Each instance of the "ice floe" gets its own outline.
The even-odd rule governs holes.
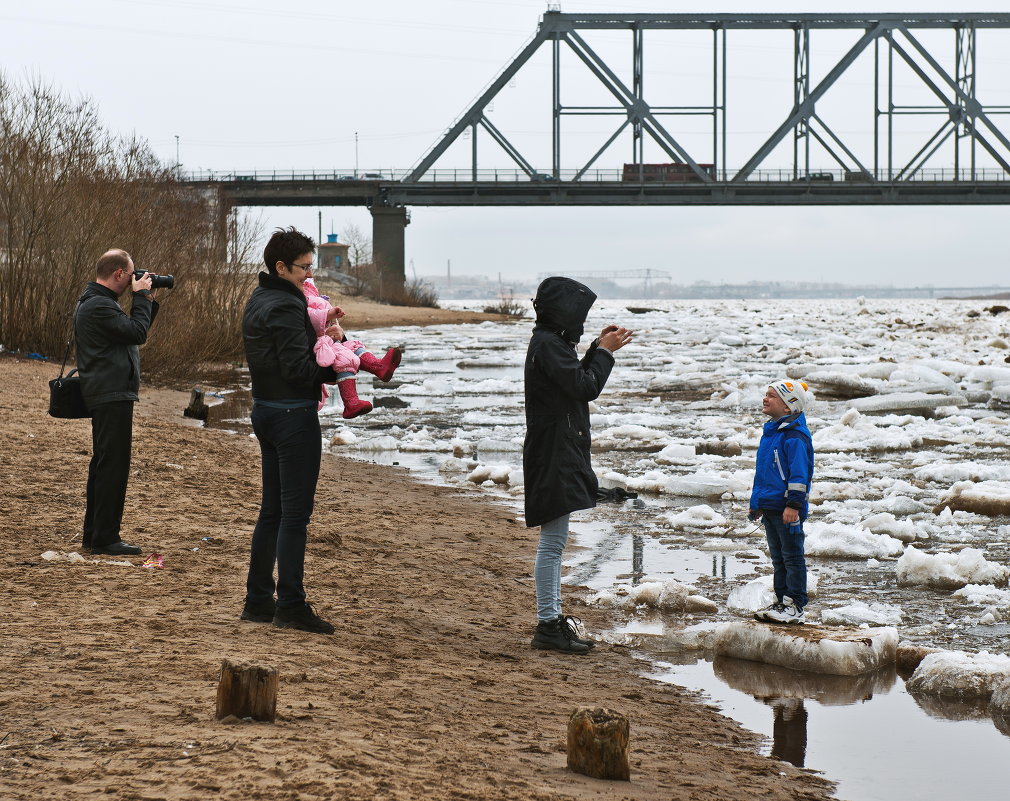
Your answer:
[[[822,609],[820,616],[821,623],[827,625],[855,625],[866,624],[874,626],[897,626],[903,622],[904,614],[899,607],[884,603],[868,603],[858,600],[850,600],[848,604],[838,607]]]
[[[943,651],[926,655],[906,684],[909,691],[966,699],[973,698],[987,698],[992,695],[995,688],[1010,679],[1010,657],[1000,654],[993,654],[983,651],[973,655],[960,651]]]
[[[805,551],[808,556],[818,557],[850,558],[855,559],[896,557],[902,554],[904,546],[901,541],[886,534],[875,534],[859,526],[848,525],[841,523],[824,523],[807,521],[804,527],[806,536]]]
[[[853,676],[868,672],[894,662],[898,636],[894,627],[840,630],[811,626],[774,626],[748,621],[742,621],[728,624],[719,629],[714,642],[714,650],[719,655],[828,674]]]
[[[945,589],[961,588],[969,584],[1006,584],[1010,571],[1002,565],[986,560],[981,549],[966,548],[958,553],[944,552],[932,555],[922,552],[910,544],[896,564],[898,585],[920,585]]]

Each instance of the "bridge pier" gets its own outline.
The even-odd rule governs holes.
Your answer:
[[[404,230],[410,221],[408,209],[403,206],[393,206],[373,205],[370,209],[373,221],[372,236],[372,244],[373,258],[377,269],[381,271],[383,278],[402,286],[405,281],[405,237]]]

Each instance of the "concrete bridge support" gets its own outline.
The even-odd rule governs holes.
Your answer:
[[[405,241],[404,230],[410,221],[409,212],[405,206],[392,206],[372,205],[371,212],[373,221],[372,238],[373,258],[378,269],[382,271],[384,279],[402,286],[405,281]]]

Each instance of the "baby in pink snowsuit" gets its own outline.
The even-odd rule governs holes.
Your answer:
[[[360,368],[374,375],[381,381],[389,381],[401,360],[402,352],[399,348],[390,348],[381,360],[368,351],[360,340],[347,340],[337,320],[345,316],[341,309],[330,304],[327,297],[321,296],[311,277],[305,280],[303,287],[308,305],[308,315],[318,337],[314,348],[317,363],[322,366],[332,366],[337,373],[337,387],[344,405],[342,418],[349,419],[371,411],[372,406],[369,402],[360,400],[357,395],[355,376]],[[322,385],[319,409],[328,396],[326,386]]]

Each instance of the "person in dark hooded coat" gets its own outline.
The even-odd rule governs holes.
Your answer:
[[[589,311],[597,296],[581,283],[565,277],[549,277],[540,284],[534,304],[537,316],[525,363],[525,396],[527,431],[523,451],[525,486],[525,514],[527,527],[542,527],[534,571],[537,601],[537,625],[532,642],[533,648],[585,654],[592,646],[592,641],[578,638],[575,619],[562,615],[560,592],[561,560],[567,537],[570,512],[595,507],[598,483],[590,462],[590,420],[588,403],[600,395],[614,365],[613,353],[632,340],[632,331],[614,325],[606,326],[580,361],[576,350]]]

